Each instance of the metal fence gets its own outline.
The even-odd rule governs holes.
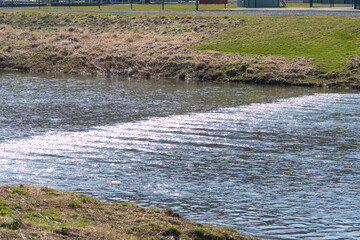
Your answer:
[[[45,6],[48,4],[48,0],[0,0],[0,7],[30,7],[41,6]]]
[[[0,0],[0,7],[36,7],[55,6],[65,6],[70,8],[73,6],[100,6],[99,7],[106,5],[119,5],[123,4],[130,5],[133,10],[133,4],[147,4],[162,5],[162,9],[164,10],[164,4],[194,4],[194,10],[199,10],[199,5],[201,0]],[[219,0],[220,2],[224,1],[223,6],[225,2],[224,8],[226,8],[226,4],[236,2],[236,0]],[[205,5],[210,1],[212,0],[203,0]]]
[[[356,8],[356,0],[304,0],[304,3],[309,3],[310,7],[352,7]]]
[[[200,3],[200,0],[0,0],[0,7],[5,7],[38,6],[44,6],[48,5],[55,6],[92,6],[102,5],[125,4],[184,4],[189,3],[193,4]],[[221,4],[225,1],[228,3],[236,3],[236,0],[219,0]],[[212,3],[211,0],[203,0],[205,4],[208,3]]]
[[[69,6],[67,5],[74,6],[90,6],[101,5],[122,4],[131,4],[129,3],[138,4],[158,4],[162,3],[162,0],[51,0],[50,4],[53,6]],[[165,3],[182,3],[185,1],[177,0],[165,0]]]

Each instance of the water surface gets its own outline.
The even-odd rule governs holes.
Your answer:
[[[270,239],[360,239],[360,227],[360,162],[360,95],[356,93],[334,93],[310,89],[255,86],[236,84],[218,84],[166,81],[87,78],[68,78],[3,73],[0,78],[0,184],[33,183],[84,192],[107,200],[130,201],[146,206],[161,207],[170,206],[182,215],[197,221],[232,226],[245,233]]]

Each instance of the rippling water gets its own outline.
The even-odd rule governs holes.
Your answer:
[[[13,184],[29,182],[85,192],[108,200],[132,201],[142,205],[160,207],[171,206],[182,215],[198,221],[232,226],[245,233],[269,239],[360,239],[360,234],[360,123],[360,93],[346,93],[316,92],[310,89],[294,88],[264,87],[235,84],[214,84],[165,81],[131,81],[114,79],[54,78],[3,73],[0,77],[0,182]]]

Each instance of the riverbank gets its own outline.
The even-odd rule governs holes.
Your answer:
[[[258,239],[244,235],[229,227],[213,226],[194,222],[183,218],[169,208],[162,209],[150,208],[146,209],[127,202],[119,203],[106,203],[82,194],[78,194],[68,191],[62,191],[47,187],[38,187],[31,185],[20,185],[14,186],[0,185],[0,239],[7,239],[27,238],[46,239],[163,239],[254,239]]]
[[[286,85],[360,89],[360,64],[356,18],[316,17],[243,16],[207,15],[198,16],[178,15],[119,15],[92,13],[48,13],[26,12],[1,12],[0,17],[0,69],[36,72],[77,74],[84,75],[117,75],[146,78],[175,78],[184,80],[209,81],[223,81]],[[347,29],[338,32],[339,26],[330,24],[339,22],[339,18]],[[329,22],[322,32],[318,32],[325,22]],[[292,29],[295,35],[287,30]],[[318,36],[315,40],[314,35]]]

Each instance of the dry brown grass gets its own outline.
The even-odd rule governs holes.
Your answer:
[[[0,239],[106,239],[215,239],[256,239],[239,233],[235,229],[224,227],[216,227],[205,224],[196,223],[181,217],[169,208],[164,209],[144,208],[128,203],[106,203],[82,194],[77,194],[67,191],[61,191],[47,187],[38,187],[31,185],[19,185],[15,186],[4,185],[0,187]]]
[[[243,24],[244,20],[238,17],[170,16],[158,16],[154,15],[138,16],[128,16],[124,15],[108,16],[26,13],[0,13],[0,68],[25,71],[62,73],[88,75],[103,75],[114,74],[134,77],[175,78],[186,80],[213,81],[237,81],[258,83],[312,86],[341,86],[337,80],[321,73],[312,66],[311,60],[300,58],[289,58],[274,56],[258,56],[220,53],[211,51],[197,51],[192,49],[191,45],[204,41],[209,36]],[[355,81],[351,86],[344,84],[344,87],[359,87],[360,83]]]

